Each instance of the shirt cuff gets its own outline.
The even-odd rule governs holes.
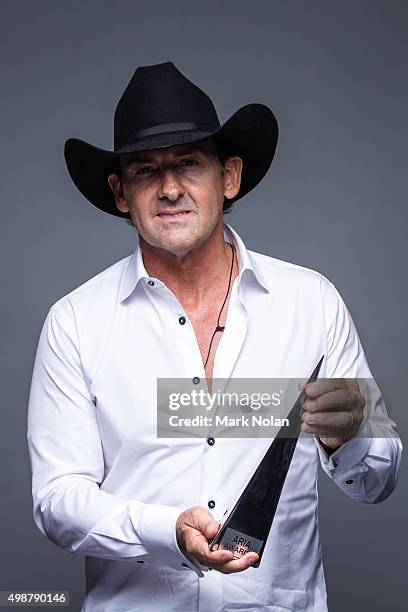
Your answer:
[[[371,441],[371,432],[367,422],[363,422],[355,437],[341,445],[332,455],[328,456],[322,447],[317,437],[315,439],[323,469],[332,479],[343,479],[348,475],[361,475],[367,471],[367,467],[362,463],[369,450]]]
[[[194,562],[184,555],[178,545],[176,534],[176,523],[179,516],[184,509],[171,506],[146,504],[142,510],[139,517],[139,525],[137,530],[145,548],[149,554],[149,558],[148,562],[158,567],[165,566],[180,570],[192,570],[200,577],[204,576],[200,565]]]

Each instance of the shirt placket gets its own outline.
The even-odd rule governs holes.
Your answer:
[[[233,285],[224,332],[218,345],[213,368],[213,392],[224,390],[226,381],[233,374],[234,368],[245,340],[247,331],[247,314],[238,296],[238,286],[237,282]],[[200,505],[209,509],[216,521],[221,522],[228,503],[225,493],[228,489],[228,483],[224,481],[225,475],[220,479],[220,467],[223,461],[223,454],[227,451],[225,441],[210,435],[207,440],[203,441],[203,449],[201,471]],[[223,608],[223,585],[224,575],[211,569],[199,582],[199,612],[208,612]],[[213,418],[217,410],[214,410]]]
[[[172,292],[162,284],[161,289],[169,309],[169,315],[172,320],[169,324],[169,338],[175,338],[175,360],[179,356],[184,367],[177,367],[178,372],[184,371],[184,377],[192,380],[198,391],[202,389],[208,392],[205,370],[194,328],[187,314]],[[238,280],[233,284],[225,326],[225,330],[218,345],[214,363],[213,378],[227,380],[232,374],[246,337],[247,329],[247,313],[239,296],[238,287]],[[228,489],[218,475],[224,451],[222,441],[210,436],[202,441],[203,449],[201,463],[199,505],[209,510],[217,521],[222,519],[227,504],[227,500],[222,492]],[[198,612],[209,612],[223,607],[223,575],[213,570],[209,570],[199,582]],[[217,384],[217,389],[222,392],[224,385]]]

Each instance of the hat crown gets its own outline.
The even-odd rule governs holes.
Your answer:
[[[191,129],[201,130],[205,132],[213,132],[221,126],[214,106],[209,96],[182,74],[171,61],[159,64],[137,68],[120,99],[115,112],[114,121],[114,151],[120,151],[133,143],[137,139],[154,134],[156,130],[162,132],[164,128],[172,132],[180,130]]]

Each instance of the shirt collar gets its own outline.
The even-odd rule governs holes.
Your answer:
[[[236,231],[228,224],[224,223],[224,240],[234,244],[238,258],[239,274],[237,284],[241,287],[251,276],[255,282],[255,286],[259,287],[267,292],[270,292],[270,286],[259,264],[254,258],[250,251],[247,250],[244,243]],[[138,244],[134,253],[131,257],[126,268],[120,294],[120,300],[121,302],[128,298],[135,289],[141,280],[148,282],[150,278],[145,268],[140,245]]]
[[[238,260],[239,274],[237,284],[241,287],[247,280],[251,278],[255,281],[254,286],[270,292],[270,286],[261,267],[252,254],[246,247],[243,241],[235,230],[230,226],[224,223],[224,240],[233,243],[236,249]]]
[[[140,245],[138,244],[134,253],[130,259],[126,268],[120,294],[120,300],[121,302],[130,296],[140,281],[144,279],[148,281],[149,277],[145,268]]]

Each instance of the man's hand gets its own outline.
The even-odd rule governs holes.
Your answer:
[[[325,446],[335,449],[354,437],[363,419],[363,409],[365,405],[365,400],[361,393],[357,382],[352,379],[330,379],[321,380],[307,384],[302,387],[306,395],[306,399],[303,406],[302,425],[302,431],[315,434]]]
[[[209,511],[202,507],[193,507],[182,512],[178,518],[176,525],[176,534],[179,547],[187,557],[198,562],[202,565],[219,571],[226,574],[243,571],[252,565],[258,558],[258,554],[253,552],[249,552],[239,559],[233,559],[233,552],[227,550],[209,551],[209,541],[216,535],[219,526],[212,516]]]

